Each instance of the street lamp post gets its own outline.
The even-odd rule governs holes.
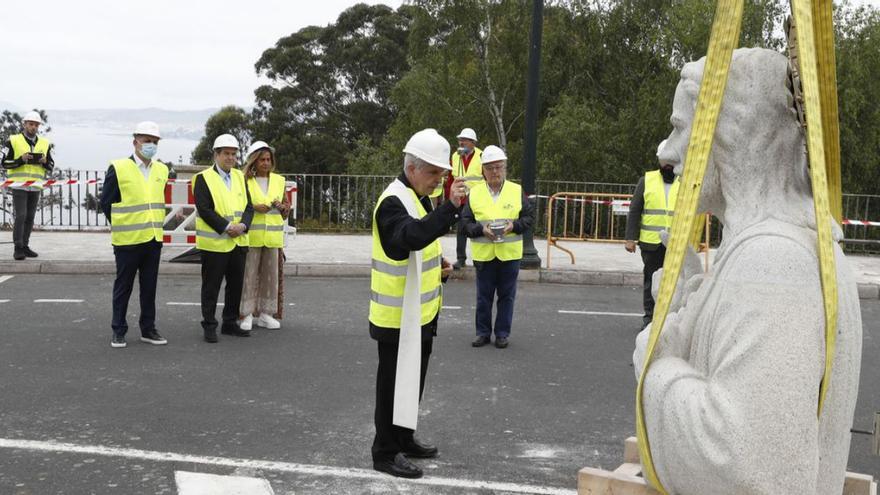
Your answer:
[[[524,191],[534,206],[538,199],[532,196],[536,194],[536,153],[539,85],[541,45],[543,21],[543,0],[533,0],[533,9],[530,39],[525,126],[525,135],[523,169],[522,181]],[[541,260],[534,245],[533,228],[523,234],[523,257],[521,263],[522,268],[533,269],[541,268]]]

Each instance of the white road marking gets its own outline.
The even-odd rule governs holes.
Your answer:
[[[638,313],[633,313],[611,312],[589,311],[581,311],[563,310],[559,310],[558,313],[563,314],[577,314],[584,315],[607,316],[637,316],[641,317],[644,314]]]
[[[1,301],[0,299],[0,303],[6,303],[11,301],[8,299],[2,299]]]
[[[37,303],[81,303],[84,301],[81,299],[36,299],[32,302]]]
[[[460,306],[442,306],[442,309],[453,310],[459,310],[463,308]]]
[[[15,276],[13,275],[3,275],[1,276],[0,277],[0,283],[2,283],[11,279]]]
[[[447,487],[472,490],[482,490],[539,495],[576,495],[577,491],[573,489],[528,485],[515,483],[471,480],[440,477],[428,477],[417,479],[392,478],[389,475],[366,469],[337,467],[320,465],[245,459],[193,455],[135,449],[30,440],[0,438],[0,448],[47,452],[81,454],[136,459],[150,461],[201,464],[318,476],[325,476],[356,480],[384,481],[389,483]]]
[[[202,304],[199,302],[168,302],[165,304],[169,305],[184,306],[199,306]],[[223,306],[224,304],[223,302],[219,302],[218,301],[217,306]]]
[[[274,491],[268,481],[262,478],[235,476],[228,476],[182,471],[175,471],[175,480],[179,495],[274,495]]]

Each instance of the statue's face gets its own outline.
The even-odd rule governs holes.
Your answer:
[[[677,176],[684,175],[684,169],[693,123],[696,105],[696,95],[698,91],[693,80],[684,80],[679,82],[675,94],[672,114],[670,119],[673,129],[663,150],[658,157],[659,163],[672,165]],[[717,189],[716,170],[713,164],[712,155],[710,154],[703,182],[698,208],[700,212],[712,211],[712,199],[718,193]]]

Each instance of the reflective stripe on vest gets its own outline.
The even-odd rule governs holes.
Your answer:
[[[667,197],[662,176],[659,170],[655,170],[646,173],[644,183],[644,206],[641,218],[641,227],[639,241],[648,244],[661,244],[660,232],[664,230],[670,230],[674,213],[674,209],[680,181],[677,177],[669,189],[667,206]]]
[[[389,258],[382,247],[376,222],[376,213],[380,204],[389,194],[387,190],[380,196],[373,213],[372,244],[371,294],[369,314],[369,321],[379,327],[399,330],[401,323],[403,298],[409,259],[400,261]],[[441,276],[442,251],[439,239],[434,241],[422,250],[421,286],[419,291],[421,295],[421,309],[420,324],[424,325],[431,322],[439,311],[442,303]],[[424,217],[427,213],[414,192],[409,190],[420,217]]]
[[[129,158],[111,161],[117,178],[121,200],[111,205],[111,243],[115,246],[122,246],[139,244],[153,240],[163,242],[163,226],[166,214],[164,192],[168,176],[168,169],[166,165],[156,160],[151,161],[149,177],[146,179],[136,163]]]
[[[471,159],[466,170],[461,156],[457,152],[453,154],[451,159],[452,173],[453,178],[464,177],[478,178],[481,180],[470,180],[465,184],[471,189],[477,185],[484,183],[482,172],[481,157],[482,150],[479,148],[475,148]]]
[[[518,219],[522,208],[522,190],[521,186],[507,179],[503,184],[497,201],[493,200],[491,193],[486,183],[482,183],[472,189],[469,198],[469,204],[477,221],[486,226],[494,220],[507,220],[514,221]],[[521,260],[523,252],[522,236],[511,232],[502,238],[502,242],[494,242],[484,236],[471,239],[472,243],[473,257],[474,261],[490,261],[496,258],[502,261]]]
[[[12,147],[12,159],[16,160],[26,153],[41,153],[44,157],[48,154],[50,146],[50,141],[44,138],[37,137],[34,148],[29,144],[23,134],[19,133],[10,137],[9,140]],[[7,169],[7,179],[18,182],[22,182],[38,180],[43,181],[46,176],[46,169],[40,164],[27,164],[14,168]],[[43,185],[31,185],[29,186],[17,186],[14,188],[35,191],[43,190]]]
[[[216,213],[231,223],[239,223],[247,204],[246,184],[242,172],[237,169],[230,169],[231,189],[227,186],[213,166],[195,175],[192,181],[193,192],[199,175],[203,178],[210,191]],[[237,246],[248,246],[248,235],[244,234],[233,239],[226,233],[218,233],[211,227],[197,214],[196,225],[196,247],[201,250],[215,252],[229,252]]]
[[[248,246],[255,247],[283,248],[284,243],[284,219],[278,210],[273,208],[267,214],[255,212],[251,225],[248,231]],[[285,181],[281,175],[269,173],[268,190],[265,195],[255,178],[247,178],[247,185],[253,204],[271,205],[273,201],[283,201],[284,197]]]

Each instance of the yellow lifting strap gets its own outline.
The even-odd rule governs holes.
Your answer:
[[[826,342],[825,368],[821,384],[817,414],[821,413],[831,373],[835,342],[837,314],[837,292],[828,196],[840,203],[839,145],[836,141],[836,86],[833,79],[835,69],[826,65],[834,62],[832,28],[830,22],[831,0],[813,0],[817,14],[815,25],[809,0],[793,0],[792,8],[797,25],[808,27],[799,32],[799,50],[807,120],[807,141],[818,236],[818,249],[825,314]],[[638,444],[645,478],[663,494],[668,494],[659,480],[653,464],[645,422],[642,398],[644,382],[668,312],[674,290],[680,274],[686,248],[694,230],[696,208],[727,80],[733,50],[738,42],[743,10],[743,0],[718,0],[687,156],[660,287],[643,367],[637,388],[636,411]],[[834,141],[838,150],[837,164],[827,164],[838,182],[829,185],[826,176],[825,138]],[[817,58],[814,30],[821,31],[820,54]],[[823,109],[820,105],[820,95],[835,102],[832,113],[830,104]],[[818,63],[822,63],[821,72],[823,79],[819,79]],[[833,135],[823,137],[825,128]]]

